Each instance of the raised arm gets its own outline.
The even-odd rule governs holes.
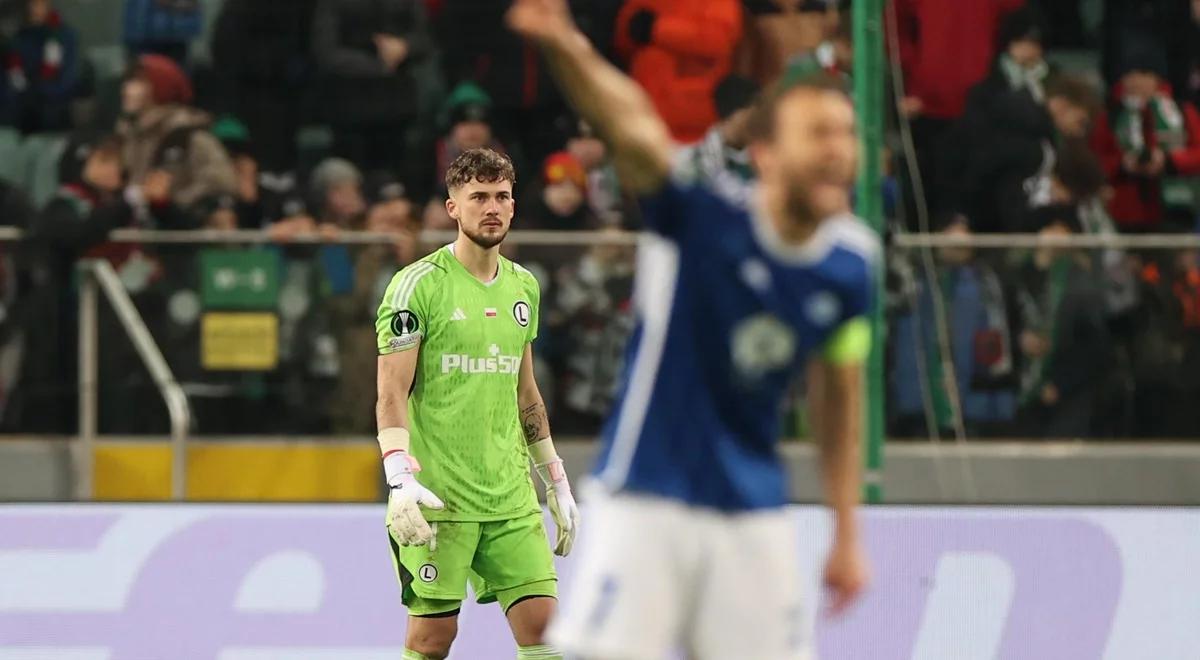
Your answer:
[[[513,30],[538,44],[559,87],[580,116],[593,126],[610,145],[618,172],[626,186],[636,193],[650,193],[661,187],[669,174],[673,145],[668,129],[655,110],[649,98],[639,85],[602,57],[573,23],[565,0],[515,0],[508,14],[508,23]]]

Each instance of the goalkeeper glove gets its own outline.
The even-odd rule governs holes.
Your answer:
[[[578,531],[580,520],[580,513],[565,472],[562,459],[557,455],[551,438],[547,437],[529,446],[529,452],[533,460],[537,472],[546,487],[547,502],[556,526],[557,534],[554,553],[565,557],[570,553]]]
[[[418,546],[428,544],[432,537],[432,530],[420,511],[421,506],[436,510],[444,508],[444,503],[434,494],[419,483],[414,476],[421,468],[416,459],[408,454],[408,431],[402,428],[390,428],[380,431],[379,440],[384,453],[384,469],[390,489],[387,516],[387,524],[390,533],[397,543],[404,546],[414,545]]]

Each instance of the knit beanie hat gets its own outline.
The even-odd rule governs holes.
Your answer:
[[[552,154],[545,159],[543,170],[543,177],[546,184],[551,185],[566,181],[573,183],[582,190],[586,190],[586,173],[578,160],[567,152],[561,151]]]
[[[154,102],[159,105],[170,104],[190,104],[195,96],[191,82],[175,61],[165,56],[149,54],[139,56],[131,75],[143,79],[150,85]]]

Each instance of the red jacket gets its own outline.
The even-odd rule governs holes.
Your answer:
[[[618,53],[629,62],[629,73],[648,93],[676,140],[683,142],[697,142],[717,119],[712,95],[718,82],[730,72],[732,56],[742,33],[742,9],[740,0],[628,0],[618,14],[615,43]],[[655,12],[657,16],[649,43],[643,46],[633,42],[629,35],[629,23],[634,14],[643,9]]]
[[[1099,158],[1108,180],[1114,191],[1114,195],[1109,205],[1109,211],[1116,223],[1125,229],[1152,229],[1161,223],[1164,213],[1160,180],[1137,177],[1126,172],[1122,163],[1123,155],[1107,113],[1098,118],[1090,140],[1092,148]],[[1186,146],[1167,153],[1168,170],[1180,175],[1200,175],[1200,114],[1192,104],[1180,102],[1178,106],[1183,118],[1183,127],[1187,134]],[[1121,99],[1121,87],[1118,83],[1113,90],[1113,98]],[[1172,93],[1168,85],[1163,84],[1162,91],[1167,94]]]
[[[938,119],[955,119],[963,113],[967,91],[986,76],[996,53],[995,35],[1000,19],[1007,13],[1024,5],[1024,0],[895,0],[898,42],[907,95],[918,97],[924,104],[922,115]]]

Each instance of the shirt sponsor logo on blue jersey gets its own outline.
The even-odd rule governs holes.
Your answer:
[[[733,365],[742,379],[754,382],[770,372],[788,368],[794,361],[797,348],[797,341],[794,332],[781,320],[772,314],[760,313],[745,319],[732,330],[732,351]]]

